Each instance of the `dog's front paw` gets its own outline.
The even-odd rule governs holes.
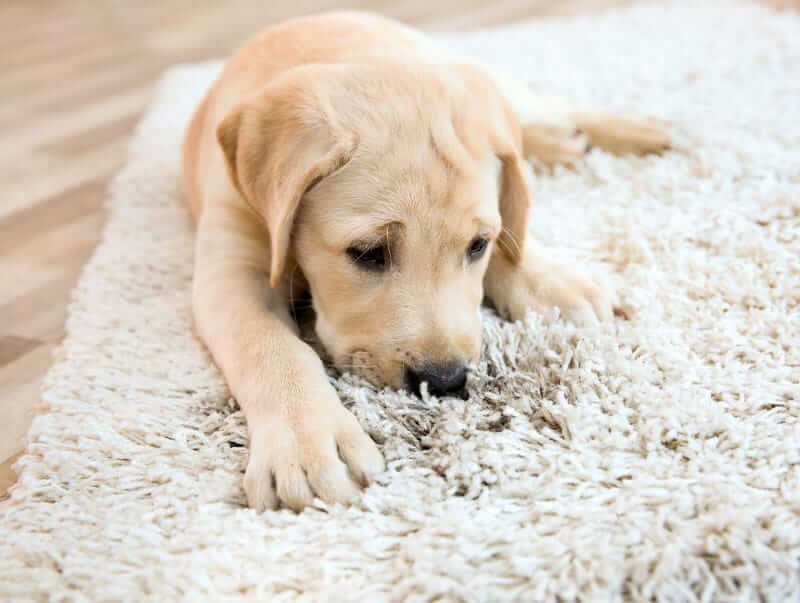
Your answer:
[[[614,313],[615,295],[608,287],[586,274],[572,270],[562,265],[553,265],[549,271],[530,277],[515,309],[517,314],[522,314],[529,308],[542,312],[555,308],[559,309],[562,315],[568,320],[579,326],[591,326],[603,321],[611,320]]]
[[[354,416],[335,399],[312,409],[313,404],[307,405],[297,418],[273,417],[251,427],[250,454],[244,478],[244,488],[249,506],[259,511],[276,508],[281,504],[297,512],[310,505],[316,496],[329,503],[351,504],[358,500],[360,487],[369,485],[373,476],[384,469],[383,457],[373,442],[360,426]]]
[[[562,267],[560,273],[550,275],[540,283],[537,289],[537,294],[539,303],[559,308],[563,316],[568,320],[579,326],[590,326],[613,319],[616,296],[609,287],[586,274],[571,271]]]
[[[616,296],[609,286],[560,262],[556,262],[537,250],[528,249],[520,265],[513,265],[500,254],[493,255],[485,281],[488,295],[500,312],[513,320],[523,319],[529,310],[544,314],[557,307],[565,318],[580,326],[588,326],[612,319],[616,302]]]

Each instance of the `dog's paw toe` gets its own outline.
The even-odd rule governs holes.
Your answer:
[[[657,118],[633,116],[621,116],[615,128],[609,128],[604,145],[611,150],[620,153],[628,153],[639,155],[664,152],[672,147],[674,138],[674,127],[669,122]]]
[[[251,451],[244,479],[244,489],[250,507],[258,511],[274,509],[282,505],[298,512],[311,505],[316,497],[330,504],[353,504],[359,500],[360,486],[368,486],[375,475],[384,469],[383,457],[374,443],[366,434],[352,415],[342,407],[320,420],[304,423],[304,429],[298,430],[287,424],[272,425],[268,432],[251,438]]]
[[[266,463],[255,460],[251,457],[246,469],[243,484],[248,506],[258,512],[261,512],[278,508],[280,502],[276,490],[275,477],[270,467]]]
[[[347,465],[351,473],[361,486],[369,486],[376,475],[384,471],[385,467],[384,458],[373,441],[354,420],[341,431],[337,439],[338,450],[341,457]]]
[[[613,320],[614,314],[614,308],[617,302],[616,296],[612,289],[604,282],[600,282],[587,276],[575,274],[570,278],[569,291],[561,307],[564,317],[578,326],[594,326],[601,322],[607,322]]]
[[[615,307],[619,304],[614,291],[604,279],[597,279],[559,263],[541,259],[538,269],[527,276],[522,287],[516,288],[506,304],[499,307],[500,311],[514,319],[523,318],[529,309],[547,315],[556,307],[565,319],[579,326],[593,326],[599,323],[613,320]]]
[[[672,147],[674,138],[673,134],[674,128],[669,122],[656,118],[644,117],[646,118],[631,118],[631,140],[632,152],[639,154],[656,153],[662,152]]]
[[[569,128],[563,129],[550,126],[543,126],[536,124],[529,124],[523,130],[523,146],[526,157],[533,161],[550,166],[555,165],[573,165],[584,157],[589,148],[589,139],[572,124]]]

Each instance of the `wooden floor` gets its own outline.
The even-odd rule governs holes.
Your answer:
[[[223,2],[192,0],[162,0],[158,2],[46,0],[6,0],[0,6],[0,174],[3,190],[0,206],[0,416],[0,500],[15,479],[11,466],[24,444],[24,435],[37,407],[41,380],[50,364],[52,352],[63,337],[69,292],[99,237],[104,219],[102,205],[108,180],[124,162],[127,139],[148,100],[153,85],[162,69],[172,63],[223,56],[255,31],[280,19],[338,7],[332,0],[230,0]],[[635,0],[355,0],[346,6],[377,11],[429,30],[459,30],[496,25],[525,18],[606,10]],[[769,0],[773,5],[798,6],[800,0]]]

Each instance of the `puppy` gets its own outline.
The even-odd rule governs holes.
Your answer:
[[[418,391],[423,381],[436,396],[463,392],[469,364],[479,355],[481,331],[479,308],[485,296],[510,320],[557,306],[568,319],[585,324],[612,318],[612,296],[573,268],[548,260],[528,234],[530,196],[526,156],[548,164],[574,162],[586,152],[589,143],[614,151],[643,153],[662,150],[670,144],[669,132],[657,121],[573,109],[561,101],[534,94],[527,87],[449,54],[417,31],[374,15],[335,13],[293,20],[268,29],[236,52],[195,113],[185,136],[182,183],[197,222],[193,299],[196,328],[224,374],[247,419],[251,447],[243,484],[250,506],[261,511],[283,505],[299,511],[317,496],[328,502],[352,503],[384,464],[380,452],[338,398],[325,373],[320,356],[300,338],[291,303],[305,293],[312,297],[316,336],[333,365],[381,384]]]

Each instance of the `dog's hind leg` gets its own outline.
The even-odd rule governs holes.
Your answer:
[[[673,141],[670,123],[659,119],[628,114],[619,114],[597,109],[576,109],[571,115],[579,129],[587,135],[592,145],[617,154],[627,153],[641,155],[651,153],[659,153],[671,148]]]
[[[487,70],[495,84],[511,106],[521,125],[525,157],[538,160],[548,165],[561,164],[571,164],[582,158],[591,145],[618,154],[628,153],[637,154],[657,153],[668,149],[672,143],[671,127],[668,123],[661,120],[628,114],[620,114],[592,108],[576,108],[563,99],[538,93],[512,77]]]
[[[486,71],[511,107],[521,126],[524,152],[527,159],[541,162],[547,165],[564,164],[573,164],[584,156],[589,147],[589,140],[579,129],[571,114],[570,106],[560,98],[538,94],[517,79],[496,71],[487,69]]]

